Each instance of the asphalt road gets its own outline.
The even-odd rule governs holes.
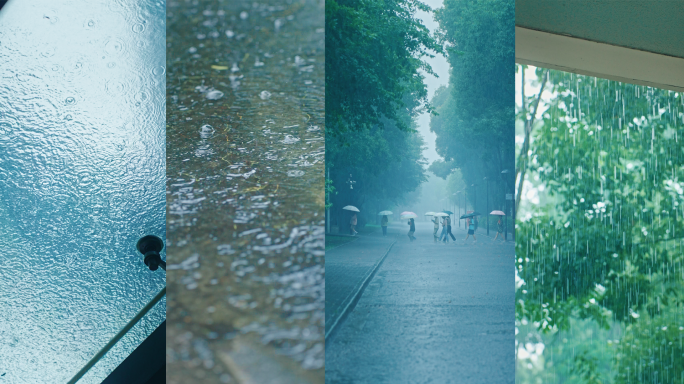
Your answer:
[[[336,326],[335,330],[326,341],[326,383],[512,383],[515,375],[514,336],[514,243],[495,243],[480,230],[477,243],[472,243],[472,238],[464,245],[465,232],[456,227],[453,231],[458,240],[447,245],[432,242],[432,223],[417,223],[416,241],[411,243],[405,233],[408,228],[398,224],[390,228],[389,235],[399,238],[366,287],[357,303]],[[365,250],[364,245],[367,241],[357,241],[343,246],[333,251],[348,254],[350,264],[354,256]],[[335,289],[326,275],[326,293]],[[336,262],[341,263],[342,258],[338,255]]]

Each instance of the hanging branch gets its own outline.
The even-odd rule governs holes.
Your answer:
[[[516,165],[516,179],[519,179],[515,203],[515,212],[518,212],[519,205],[521,198],[522,189],[525,175],[527,169],[527,165],[529,146],[530,137],[540,100],[546,83],[548,78],[548,69],[544,71],[544,72],[539,93],[535,101],[532,115],[525,125],[525,135],[523,144]],[[523,82],[522,86],[523,92],[523,111],[525,110],[524,87],[524,67],[523,69]]]

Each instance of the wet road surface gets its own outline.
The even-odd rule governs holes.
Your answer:
[[[453,231],[458,240],[447,245],[432,242],[432,223],[416,223],[416,241],[411,244],[405,235],[406,227],[398,224],[389,229],[389,235],[399,234],[399,239],[385,259],[354,308],[326,342],[326,383],[513,383],[515,358],[514,325],[514,243],[492,243],[491,238],[479,234],[477,243],[462,244],[465,233],[456,227]],[[361,241],[340,246],[338,252],[346,247],[350,257],[363,250]],[[326,290],[333,289],[329,283]]]
[[[324,347],[324,236],[323,232],[324,106],[324,23],[323,0],[215,1],[169,1],[167,9],[167,149],[168,312],[167,353],[168,383],[323,383]]]

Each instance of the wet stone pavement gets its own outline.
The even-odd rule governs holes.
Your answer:
[[[323,1],[169,1],[167,11],[167,188],[168,320],[167,343],[168,383],[321,383],[324,375],[324,177],[324,22]]]
[[[338,323],[346,308],[354,298],[355,294],[360,290],[365,280],[372,272],[393,243],[397,240],[397,233],[383,237],[379,230],[368,234],[359,235],[357,240],[326,251],[326,262],[325,267],[326,273],[325,310],[325,333],[328,334],[336,323]]]
[[[465,233],[457,228],[453,231],[458,240],[447,245],[433,242],[431,223],[416,223],[416,241],[411,244],[406,236],[407,228],[398,224],[389,228],[389,235],[399,234],[399,239],[387,256],[356,305],[326,342],[326,383],[514,383],[515,358],[514,323],[514,243],[493,243],[491,238],[478,233],[478,242],[464,244]],[[336,249],[341,252],[346,246],[350,256],[358,252],[354,242]],[[327,290],[334,289],[329,281]]]

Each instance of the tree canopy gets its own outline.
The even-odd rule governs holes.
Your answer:
[[[350,204],[362,208],[361,223],[367,218],[374,218],[376,211],[387,209],[400,202],[426,180],[425,169],[427,165],[422,155],[423,145],[422,137],[415,131],[415,117],[422,111],[429,110],[423,74],[433,72],[423,58],[442,51],[441,46],[414,14],[419,10],[430,11],[429,7],[416,0],[326,0],[326,163],[328,183],[335,191],[326,195],[331,217],[340,224],[347,224],[340,208]],[[369,210],[362,209],[364,204]]]
[[[527,214],[519,224],[516,240],[517,272],[520,281],[516,296],[516,316],[519,322],[530,321],[542,332],[553,333],[570,329],[572,319],[591,319],[604,328],[623,326],[626,332],[617,345],[613,364],[616,383],[651,382],[681,382],[684,372],[684,350],[681,343],[684,332],[684,284],[683,253],[684,225],[681,219],[684,207],[684,149],[678,140],[684,133],[684,97],[674,92],[549,70],[549,89],[554,95],[531,136],[529,169],[536,182],[526,184],[528,189],[543,186],[543,192],[553,199],[552,206],[536,207],[528,201]],[[584,344],[585,351],[593,348]]]
[[[442,41],[446,45],[451,71],[449,86],[440,88],[431,100],[433,108],[439,114],[431,118],[431,130],[437,134],[436,150],[445,160],[431,164],[430,170],[440,177],[446,178],[453,169],[460,169],[466,185],[470,186],[467,199],[473,204],[479,201],[479,208],[484,210],[485,184],[489,183],[491,200],[498,209],[503,209],[506,190],[511,193],[514,180],[513,171],[515,163],[513,146],[515,130],[514,87],[514,2],[509,0],[444,0],[444,7],[435,11]]]
[[[430,35],[429,30],[414,16],[417,10],[430,11],[429,7],[417,0],[326,0],[326,94],[327,134],[336,135],[346,132],[368,129],[379,124],[382,117],[392,120],[401,130],[410,129],[410,124],[399,116],[400,111],[412,117],[427,103],[427,92],[420,69],[432,74],[432,69],[422,58],[442,51],[441,45]]]

